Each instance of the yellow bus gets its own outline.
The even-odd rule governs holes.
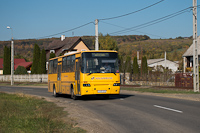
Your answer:
[[[98,95],[98,94],[102,95],[106,98],[109,98],[109,95],[114,94],[120,94],[120,77],[118,63],[118,55],[116,51],[101,50],[97,51],[92,50],[90,51],[72,52],[62,56],[53,58],[49,60],[48,83],[48,91],[53,93],[55,97],[61,94],[70,94],[72,99],[76,100],[79,96],[88,95]]]

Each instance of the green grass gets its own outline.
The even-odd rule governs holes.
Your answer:
[[[129,87],[131,88],[127,87],[121,87],[121,90],[137,91],[141,92],[145,92],[158,93],[162,93],[177,94],[200,94],[200,93],[196,92],[197,93],[193,92],[193,90],[178,89],[166,89],[152,88],[133,88]]]
[[[63,108],[59,107],[58,107],[53,103],[48,102],[41,99],[38,99],[23,95],[19,95],[11,94],[0,93],[0,132],[3,133],[11,133],[9,132],[16,133],[14,132],[27,133],[25,132],[32,133],[39,132],[43,133],[43,132],[47,133],[54,132],[68,132],[72,133],[79,132],[83,133],[87,131],[85,131],[79,128],[75,127],[75,122],[69,118],[67,112],[63,112]],[[68,121],[63,122],[63,118]]]
[[[14,86],[48,86],[48,84],[46,83],[42,83],[28,82],[14,82]],[[1,85],[4,86],[9,86],[12,84],[9,82],[0,82]]]

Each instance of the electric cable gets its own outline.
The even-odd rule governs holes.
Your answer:
[[[128,31],[138,30],[139,29],[152,25],[159,23],[166,20],[174,17],[184,13],[189,11],[188,10],[189,8],[191,12],[191,8],[192,8],[194,7],[189,7],[187,8],[186,8],[177,12],[171,14],[157,19],[144,23],[133,27],[127,28],[123,30],[121,30],[114,32],[108,34],[115,34],[124,33]]]
[[[89,22],[87,23],[82,25],[68,30],[54,34],[41,37],[36,38],[38,39],[43,38],[46,38],[54,36],[68,32],[81,28],[88,25],[92,23],[94,24],[94,22]]]
[[[161,0],[153,4],[143,8],[135,11],[133,12],[132,12],[122,15],[114,17],[107,18],[101,19],[97,19],[100,20],[109,20],[118,18],[130,15],[141,11],[147,9],[160,3],[164,1],[165,0]]]
[[[101,19],[97,19],[100,20],[107,20],[114,19],[122,17],[136,13],[151,7],[156,5],[164,1],[165,0],[161,0],[153,4],[138,10],[133,12],[118,16],[114,17],[107,18]],[[75,30],[90,24],[93,23],[94,25],[94,22],[90,22],[85,24],[84,24],[80,26],[70,29],[66,31],[61,32],[54,34],[41,37],[36,38],[38,39],[43,38],[46,38],[54,36],[68,32],[73,31],[71,30]]]
[[[132,31],[139,32],[137,33],[142,33],[148,35],[149,35],[161,38],[167,38],[159,35],[157,35],[153,34],[144,32],[143,31],[131,30]],[[117,25],[109,23],[102,21],[101,22],[103,23],[117,27],[125,29],[127,29],[127,28]]]

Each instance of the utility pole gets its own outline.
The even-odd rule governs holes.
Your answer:
[[[99,50],[98,36],[98,19],[96,19],[95,22],[95,50]]]
[[[11,45],[11,85],[14,85],[14,77],[13,79],[14,73],[14,41],[12,36]]]
[[[14,46],[13,33],[13,29],[11,27],[7,26],[7,29],[11,29],[12,34],[11,43],[11,85],[14,85],[14,77],[13,79],[14,73]]]
[[[198,56],[197,37],[197,0],[193,0],[193,84],[194,92],[199,92],[199,71],[198,62],[199,64]]]

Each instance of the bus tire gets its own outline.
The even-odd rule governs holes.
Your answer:
[[[77,100],[78,99],[76,95],[74,94],[74,90],[75,89],[71,88],[71,97],[73,100]]]
[[[58,93],[56,93],[55,85],[54,84],[53,91],[53,95],[54,97],[58,97]]]

